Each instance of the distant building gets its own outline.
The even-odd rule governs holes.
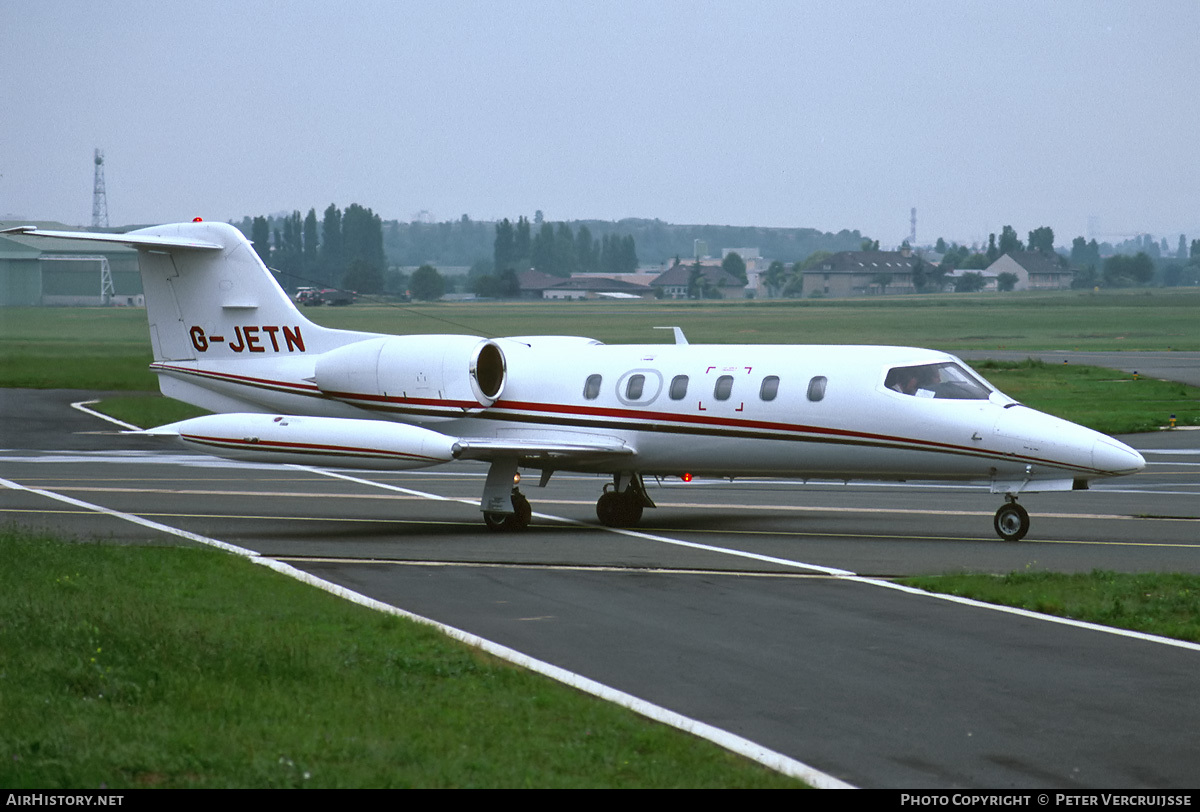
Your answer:
[[[913,281],[913,272],[917,262],[922,261],[909,250],[891,252],[883,251],[851,251],[834,254],[814,268],[804,272],[801,296],[847,297],[869,295],[916,293],[916,289]]]
[[[1040,252],[1008,252],[996,260],[986,269],[989,274],[1013,273],[1019,278],[1013,290],[1046,290],[1070,288],[1075,272],[1062,264],[1058,255],[1047,255]]]
[[[121,245],[84,244],[74,240],[24,237],[19,234],[0,234],[0,306],[44,306],[61,305],[96,306],[104,304],[144,306],[136,249]],[[5,223],[0,226],[33,225],[43,230],[73,230],[59,222]],[[113,286],[111,297],[102,295],[102,259],[106,259]]]
[[[653,288],[625,280],[596,275],[583,276],[577,275],[567,279],[559,279],[559,283],[543,289],[543,299],[595,299],[599,298],[646,299],[654,298],[655,294]]]
[[[942,288],[942,292],[949,292],[954,291],[960,279],[969,274],[975,274],[983,277],[983,286],[979,292],[998,292],[998,274],[986,270],[954,269],[945,274]]]
[[[717,298],[744,299],[746,285],[723,270],[718,262],[700,262],[701,278],[708,291]],[[675,299],[688,299],[692,270],[696,263],[681,263],[660,274],[651,284],[653,288],[661,290],[662,298]]]
[[[544,291],[564,281],[563,277],[555,276],[532,269],[517,274],[521,299],[542,299]]]

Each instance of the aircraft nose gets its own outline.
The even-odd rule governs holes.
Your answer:
[[[1144,457],[1136,450],[1116,440],[1108,437],[1094,441],[1092,453],[1094,467],[1111,475],[1124,475],[1136,473],[1143,470],[1146,464]]]

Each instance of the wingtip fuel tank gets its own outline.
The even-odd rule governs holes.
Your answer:
[[[394,470],[418,469],[454,460],[454,439],[431,430],[406,424],[366,420],[260,414],[232,413],[202,416],[159,427],[142,433],[159,436],[175,436],[186,447],[223,457],[248,461]]]

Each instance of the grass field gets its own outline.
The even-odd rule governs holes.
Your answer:
[[[0,710],[0,788],[252,787],[797,787],[801,784],[701,740],[472,650],[425,626],[360,607],[230,555],[212,550],[67,543],[14,531],[0,532]]]
[[[1170,416],[1175,415],[1177,427],[1200,425],[1200,389],[1179,383],[1139,378],[1112,370],[1085,366],[1050,364],[1034,360],[1020,362],[1003,362],[987,361],[972,366],[1003,392],[1027,405],[1108,434],[1125,434],[1154,431],[1169,425]]]
[[[1095,571],[1088,574],[1063,574],[1043,572],[1019,572],[1001,576],[982,574],[961,574],[900,579],[901,583],[928,590],[1065,617],[1200,643],[1200,576],[1184,574],[1129,574]]]
[[[666,343],[671,333],[651,329],[655,326],[680,325],[693,343],[835,343],[915,345],[944,350],[1200,350],[1200,291],[1156,291],[1082,294],[1074,291],[976,296],[957,295],[885,297],[857,300],[713,302],[504,302],[449,304],[360,305],[344,308],[311,308],[304,315],[327,326],[392,333],[466,333],[492,336],[542,334],[588,335],[609,343]],[[0,385],[50,387],[63,380],[75,381],[78,389],[154,389],[153,377],[145,370],[151,356],[144,310],[132,308],[7,308],[0,311]]]
[[[803,343],[888,344],[926,347],[949,351],[998,349],[1013,350],[1200,350],[1200,331],[1195,324],[1200,308],[1200,291],[1159,291],[1104,293],[1068,291],[969,296],[959,295],[877,297],[853,300],[710,302],[537,302],[398,305],[358,305],[348,308],[314,308],[305,314],[329,326],[385,332],[431,332],[476,333],[491,336],[522,334],[584,334],[609,343],[658,343],[670,341],[670,333],[651,330],[654,325],[680,325],[692,343]]]

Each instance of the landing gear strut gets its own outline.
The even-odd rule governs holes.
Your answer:
[[[513,509],[513,513],[484,512],[484,520],[487,527],[492,531],[509,532],[521,531],[528,527],[531,520],[532,514],[530,502],[515,486],[512,490],[511,500]]]
[[[634,527],[641,521],[644,507],[655,507],[654,503],[645,492],[641,474],[619,474],[614,477],[614,482],[606,485],[596,505],[597,516],[602,524],[611,527]]]
[[[1016,502],[1015,497],[1010,494],[1006,496],[1006,503],[996,511],[994,519],[994,527],[998,535],[1006,541],[1018,541],[1024,538],[1030,527],[1030,518],[1028,512]]]

